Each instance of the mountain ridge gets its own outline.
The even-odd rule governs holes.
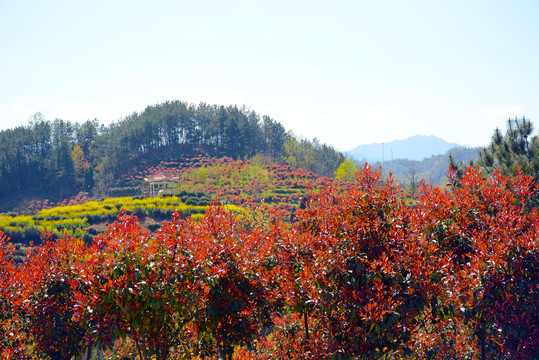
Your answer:
[[[440,155],[445,153],[449,150],[458,147],[463,147],[463,145],[448,142],[434,135],[415,135],[402,140],[396,140],[385,143],[375,143],[360,145],[349,151],[344,151],[343,154],[347,157],[358,162],[373,162],[386,161],[400,159],[404,159],[420,161],[435,155]]]
[[[466,166],[470,165],[470,161],[477,161],[482,147],[467,147],[463,146],[450,149],[446,153],[438,155],[434,155],[421,161],[404,159],[386,160],[384,163],[380,162],[375,162],[371,164],[375,169],[381,166],[384,174],[392,173],[393,177],[403,184],[410,182],[410,175],[414,173],[417,181],[423,179],[428,183],[437,186],[443,185],[447,183],[446,175],[449,168],[449,156],[452,155],[454,160],[457,164],[462,163]]]

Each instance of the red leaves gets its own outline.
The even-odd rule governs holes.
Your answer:
[[[241,221],[221,207],[213,206],[201,221],[181,220],[177,213],[154,234],[147,233],[133,217],[124,216],[88,248],[74,238],[43,242],[43,247],[31,249],[23,265],[16,267],[11,260],[12,249],[5,238],[0,236],[0,332],[5,339],[8,333],[12,343],[1,342],[3,355],[22,359],[26,343],[35,343],[34,350],[63,359],[98,341],[109,345],[126,335],[141,358],[170,359],[170,348],[175,347],[177,357],[194,355],[245,358],[378,358],[391,352],[403,358],[412,355],[417,358],[472,357],[483,351],[489,359],[502,353],[514,358],[531,358],[537,345],[537,240],[539,236],[539,213],[529,205],[537,190],[531,178],[519,174],[511,179],[497,173],[486,181],[479,172],[470,168],[451,193],[422,184],[416,208],[405,205],[393,180],[381,181],[380,174],[366,167],[358,174],[358,185],[344,189],[327,183],[318,193],[311,192],[304,210],[298,212],[292,225],[283,224],[275,215],[245,216]],[[268,169],[284,179],[293,169],[275,166]],[[66,332],[48,330],[58,328],[51,314],[58,315]],[[76,344],[70,350],[64,343]],[[245,345],[257,348],[251,353]]]
[[[443,301],[438,307],[445,307],[450,316],[436,312],[433,320],[446,324],[453,322],[453,327],[460,328],[460,332],[439,332],[447,338],[437,340],[439,344],[431,345],[439,348],[438,357],[443,353],[442,341],[447,342],[448,337],[458,344],[462,353],[469,351],[480,352],[482,347],[478,345],[474,348],[466,347],[458,337],[466,332],[465,324],[469,324],[469,329],[474,329],[478,341],[492,342],[499,335],[494,332],[490,335],[485,333],[482,309],[478,306],[492,273],[508,265],[508,254],[523,246],[537,248],[537,233],[538,216],[535,209],[531,209],[528,205],[538,190],[529,177],[517,173],[515,177],[508,178],[496,172],[490,180],[484,180],[478,170],[468,169],[452,193],[423,186],[418,201],[418,210],[421,215],[413,224],[421,241],[429,244],[428,250],[423,256],[430,258],[432,274],[439,279],[434,285],[437,302]],[[421,268],[429,269],[428,262]],[[451,309],[463,309],[456,312]],[[492,335],[492,339],[484,338]]]
[[[537,355],[537,350],[539,346],[539,321],[537,315],[539,311],[539,252],[535,249],[531,250],[521,247],[509,251],[507,262],[493,271],[484,281],[483,294],[473,305],[479,314],[477,324],[486,338],[486,342],[490,342],[490,346],[501,352],[509,355],[513,358],[532,358]]]
[[[11,267],[10,271],[10,278],[6,280],[6,287],[11,291],[8,295],[11,306],[2,322],[16,341],[9,344],[12,350],[20,353],[24,352],[24,343],[34,343],[34,352],[58,359],[69,359],[82,349],[85,330],[85,324],[72,319],[74,312],[74,301],[72,284],[76,283],[76,278],[79,274],[78,261],[86,249],[78,240],[64,238],[55,242],[44,240],[42,246],[28,252],[24,263],[19,268]]]
[[[318,195],[312,194],[313,199],[307,209],[299,213],[285,248],[292,250],[284,262],[292,265],[286,269],[290,272],[289,281],[289,301],[300,312],[305,312],[315,319],[325,334],[334,334],[316,346],[323,346],[327,357],[343,354],[378,358],[382,352],[400,348],[403,344],[400,318],[404,322],[417,316],[422,304],[420,291],[410,293],[409,278],[401,249],[408,225],[409,210],[398,197],[400,190],[391,183],[382,186],[379,173],[374,172],[367,166],[358,175],[358,186],[344,191],[328,185]],[[379,329],[378,334],[373,336],[372,329]],[[413,297],[417,298],[415,303],[409,303]]]

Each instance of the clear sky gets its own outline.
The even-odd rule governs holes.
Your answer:
[[[49,1],[0,0],[0,130],[26,124],[29,117],[40,110],[47,119],[82,121],[95,118],[107,124],[150,105],[170,100],[227,105],[245,105],[262,115],[269,115],[296,134],[331,144],[340,150],[349,150],[358,145],[406,138],[418,134],[438,136],[448,141],[474,146],[487,144],[497,125],[504,129],[508,117],[525,116],[539,125],[539,1],[459,1],[392,1],[386,0],[356,1],[233,1]]]

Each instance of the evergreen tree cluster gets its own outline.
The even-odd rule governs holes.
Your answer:
[[[29,121],[28,125],[6,130],[0,132],[0,196],[14,192],[22,191],[32,194],[39,194],[56,198],[66,197],[81,189],[90,189],[94,187],[94,167],[90,164],[99,163],[98,154],[95,150],[96,145],[101,140],[100,135],[105,134],[105,128],[95,120],[79,124],[73,123],[59,119],[52,121],[46,121],[39,112]]]
[[[254,111],[243,107],[210,105],[203,103],[195,105],[180,101],[172,101],[147,107],[143,112],[132,114],[107,126],[101,124],[96,120],[89,120],[81,124],[59,119],[48,121],[38,112],[26,126],[0,131],[0,197],[10,193],[24,191],[27,196],[37,194],[55,199],[68,196],[81,190],[92,191],[103,194],[113,181],[126,172],[144,157],[157,157],[161,154],[175,155],[188,153],[215,156],[228,156],[235,159],[248,158],[258,154],[266,156],[274,161],[281,162],[323,175],[331,176],[344,159],[343,155],[332,147],[313,141],[298,138],[269,116],[261,116]]]
[[[490,173],[498,169],[506,176],[512,176],[519,168],[523,173],[534,176],[538,180],[539,170],[539,139],[537,135],[533,135],[533,124],[529,119],[523,118],[508,119],[506,133],[503,135],[498,127],[492,136],[491,143],[481,151],[479,164]]]

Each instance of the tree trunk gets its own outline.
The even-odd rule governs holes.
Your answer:
[[[86,360],[91,360],[91,358],[93,342],[89,342],[91,343],[89,344],[87,349]]]
[[[481,327],[479,335],[480,339],[480,349],[481,355],[480,353],[481,359],[482,360],[486,360],[486,351],[485,334],[485,330]]]
[[[136,336],[133,337],[135,342],[136,348],[138,352],[140,360],[144,360],[141,350],[139,343]]]
[[[306,339],[309,339],[309,335],[308,320],[307,312],[305,310],[304,313],[304,323],[305,329]]]

